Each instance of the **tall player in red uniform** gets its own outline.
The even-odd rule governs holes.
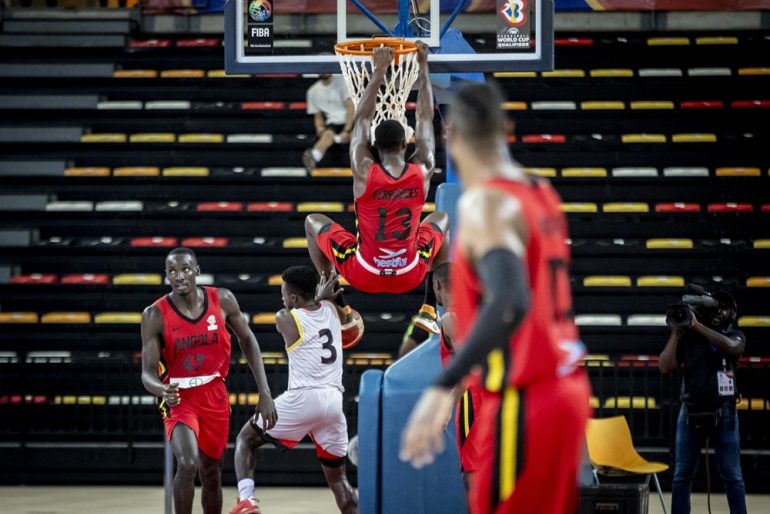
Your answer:
[[[422,43],[418,44],[419,80],[416,114],[415,153],[407,160],[405,156],[407,144],[404,127],[396,120],[385,120],[375,128],[375,144],[380,160],[373,156],[369,138],[378,92],[394,55],[393,49],[385,47],[376,49],[373,54],[374,71],[356,110],[350,150],[356,216],[357,234],[352,234],[325,215],[309,214],[305,223],[310,257],[319,273],[328,276],[334,267],[357,290],[370,293],[404,293],[417,287],[427,275],[425,300],[415,323],[422,328],[438,334],[431,273],[435,266],[447,260],[448,250],[443,243],[449,225],[446,213],[434,212],[420,222],[421,213],[427,197],[435,164],[433,119],[434,107],[427,61],[428,47]],[[346,313],[350,314],[350,307],[346,306],[343,297],[336,299]]]
[[[496,89],[483,83],[461,87],[451,107],[449,145],[465,190],[458,204],[459,221],[457,245],[452,272],[452,290],[457,323],[456,336],[464,345],[432,387],[426,390],[414,409],[403,436],[401,457],[418,467],[432,462],[434,453],[442,449],[442,424],[452,404],[451,389],[482,364],[482,383],[487,392],[480,416],[481,429],[495,451],[487,452],[471,486],[471,513],[562,514],[576,511],[578,464],[584,438],[584,427],[589,414],[589,384],[582,369],[578,365],[584,351],[573,319],[568,272],[569,256],[566,220],[560,209],[560,198],[546,181],[529,179],[509,154],[505,138],[505,116],[500,108],[502,97]]]
[[[260,392],[257,412],[270,427],[275,424],[277,417],[267,382],[259,345],[230,290],[197,286],[196,281],[200,271],[194,252],[186,247],[170,251],[165,261],[166,275],[172,291],[145,309],[141,320],[142,354],[142,382],[147,391],[160,398],[166,433],[177,462],[177,470],[174,479],[174,509],[177,514],[191,514],[194,495],[195,476],[199,475],[202,489],[203,514],[221,514],[222,504],[221,473],[229,431],[230,408],[228,394],[224,383],[229,371],[231,347],[228,327],[233,330],[255,378]]]

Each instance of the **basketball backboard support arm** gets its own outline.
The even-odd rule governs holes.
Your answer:
[[[554,0],[512,0],[501,2],[506,7],[531,10],[534,20],[529,20],[532,37],[530,45],[510,50],[497,46],[494,51],[480,50],[472,54],[431,53],[429,57],[431,73],[489,72],[500,71],[538,71],[553,69],[553,18]],[[272,19],[269,27],[271,42],[268,47],[257,51],[250,49],[253,55],[247,55],[244,29],[246,23],[243,0],[225,0],[225,70],[230,74],[293,73],[340,73],[337,57],[330,53],[289,52],[284,50],[276,53],[272,45],[272,37],[278,43],[285,34],[273,33]],[[347,39],[347,3],[343,0],[336,0],[346,7],[337,11],[337,34],[340,41]],[[438,39],[441,31],[446,31],[447,24],[440,30],[439,9],[430,9],[430,37]],[[499,28],[501,11],[493,13],[494,19],[492,26],[479,25],[479,33],[494,35]],[[289,37],[309,39],[310,35],[289,33]],[[425,41],[434,48],[440,47],[440,41]],[[409,5],[409,0],[395,0],[401,5]],[[248,0],[250,5],[259,0]],[[394,29],[389,32],[398,34]]]

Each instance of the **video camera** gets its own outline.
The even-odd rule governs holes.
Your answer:
[[[680,302],[669,306],[666,309],[667,322],[670,326],[681,327],[687,327],[691,322],[693,314],[701,321],[707,321],[711,319],[719,308],[719,301],[716,299],[702,287],[694,284],[688,284],[687,289],[690,294],[686,294],[682,296]]]

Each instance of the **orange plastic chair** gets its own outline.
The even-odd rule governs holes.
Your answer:
[[[600,473],[608,476],[622,474],[635,474],[646,475],[646,480],[649,485],[649,476],[653,477],[659,496],[664,514],[667,512],[657,474],[666,470],[670,467],[663,463],[647,461],[639,455],[634,447],[629,427],[624,416],[617,416],[607,418],[595,419],[589,419],[586,429],[586,434],[589,457],[594,468],[594,477],[597,483],[599,482],[598,475]]]

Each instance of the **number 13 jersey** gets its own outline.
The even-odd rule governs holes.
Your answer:
[[[335,306],[330,301],[321,301],[318,309],[297,308],[290,311],[298,329],[299,339],[286,348],[288,356],[289,368],[288,389],[333,388],[344,391],[342,383],[342,366],[343,362],[341,328],[341,323]]]

